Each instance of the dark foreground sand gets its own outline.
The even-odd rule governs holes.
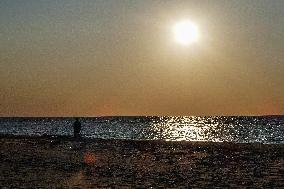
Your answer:
[[[83,139],[76,141],[70,138],[42,137],[17,137],[1,136],[0,143],[1,147],[0,184],[1,188],[152,188],[274,188],[284,188],[284,145],[241,144],[189,142],[134,141],[112,140],[97,140]]]

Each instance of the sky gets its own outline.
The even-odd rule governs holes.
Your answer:
[[[75,116],[160,115],[260,115],[284,114],[284,0],[164,0],[61,0],[0,0],[0,116]],[[199,41],[187,46],[181,45],[174,40],[173,27],[178,21],[190,19],[198,26],[200,33]]]

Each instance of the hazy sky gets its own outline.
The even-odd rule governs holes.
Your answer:
[[[163,0],[76,0],[0,0],[0,116],[92,116],[115,115],[247,115],[284,114],[284,0],[175,0],[169,1]],[[200,40],[194,44],[183,46],[175,42],[172,30],[174,25],[182,19],[190,19],[198,25],[200,32]]]

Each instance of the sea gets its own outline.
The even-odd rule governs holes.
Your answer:
[[[134,140],[154,140],[177,141],[203,141],[222,142],[245,143],[284,144],[284,116],[198,116],[123,116],[117,117],[83,117],[79,119],[82,124],[81,136],[87,138],[119,139]],[[2,117],[0,120],[0,136],[9,135],[34,136],[72,136],[73,132],[72,124],[75,120],[74,118],[60,117],[44,117],[38,118],[22,117],[12,118]]]

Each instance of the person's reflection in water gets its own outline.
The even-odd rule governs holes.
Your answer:
[[[79,138],[80,137],[81,123],[79,120],[79,118],[76,118],[74,123],[73,124],[74,136],[75,138]]]

